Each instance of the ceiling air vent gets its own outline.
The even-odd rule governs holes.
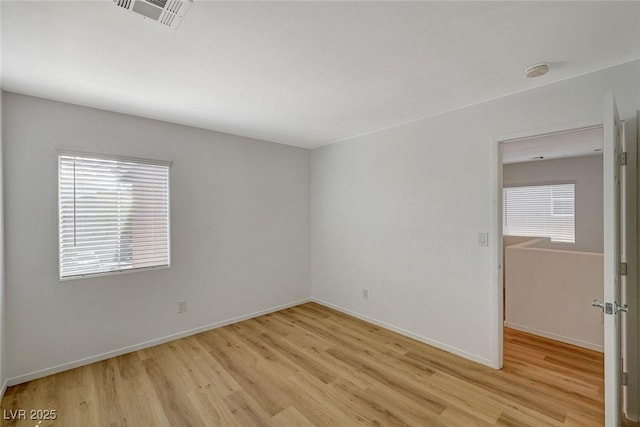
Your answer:
[[[113,0],[116,5],[122,8],[129,10],[138,14],[146,19],[150,19],[158,22],[166,26],[176,28],[192,4],[194,0]]]

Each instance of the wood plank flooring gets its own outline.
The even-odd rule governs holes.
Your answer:
[[[146,349],[9,388],[2,402],[3,426],[301,426],[402,425],[425,426],[598,426],[603,424],[603,358],[600,353],[505,329],[505,365],[502,371],[493,370],[314,303],[303,305]],[[19,409],[31,410],[56,409],[56,421],[6,420]]]

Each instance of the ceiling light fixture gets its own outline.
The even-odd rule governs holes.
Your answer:
[[[532,65],[525,70],[525,73],[526,77],[530,78],[534,78],[542,76],[548,73],[550,67],[550,63],[540,63]]]

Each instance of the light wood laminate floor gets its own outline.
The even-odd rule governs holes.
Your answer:
[[[20,409],[56,409],[56,421],[2,421],[3,425],[34,426],[228,426],[275,425],[290,426],[323,425],[333,426],[370,425],[459,426],[593,426],[603,425],[603,356],[599,353],[510,330],[505,330],[505,361],[503,370],[493,370],[314,303],[302,305],[9,388],[2,402],[3,418]]]

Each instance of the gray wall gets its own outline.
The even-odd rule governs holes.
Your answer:
[[[28,379],[31,373],[143,343],[308,298],[310,294],[309,275],[309,150],[297,148],[4,92],[4,142],[6,246],[6,321],[11,327],[6,330],[6,374],[8,378]],[[57,164],[56,147],[76,150],[173,161],[171,172],[171,268],[60,282],[58,278],[57,242]],[[187,300],[188,312],[177,315],[178,300]]]
[[[547,184],[561,182],[575,182],[575,244],[550,243],[549,247],[556,249],[563,249],[587,252],[603,253],[603,160],[601,155],[562,159],[546,160],[522,163],[506,164],[503,169],[503,186]]]

